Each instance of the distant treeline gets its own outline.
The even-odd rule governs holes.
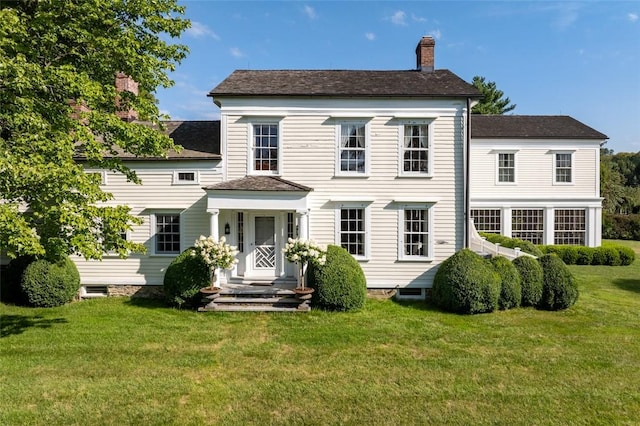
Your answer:
[[[640,152],[630,153],[625,152],[614,154],[612,150],[604,148],[601,151],[600,173],[601,179],[601,195],[604,199],[603,204],[603,238],[626,239],[640,240]]]

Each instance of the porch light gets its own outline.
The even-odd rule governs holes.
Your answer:
[[[230,235],[231,231],[230,230],[230,224],[228,223],[226,223],[224,227],[224,234],[226,235]]]

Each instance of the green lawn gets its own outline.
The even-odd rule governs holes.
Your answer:
[[[579,281],[581,295],[575,307],[563,312],[544,312],[526,309],[472,316],[459,316],[440,312],[423,304],[402,304],[391,301],[368,300],[365,310],[352,314],[332,314],[314,311],[308,314],[199,313],[173,310],[154,302],[123,299],[92,300],[52,309],[32,309],[1,305],[0,372],[0,425],[143,424],[453,424],[637,424],[640,420],[640,259],[628,267],[571,266]],[[640,252],[640,242],[626,242]]]

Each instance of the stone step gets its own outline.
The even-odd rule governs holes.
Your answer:
[[[216,304],[223,304],[221,303],[230,304],[232,303],[247,304],[298,304],[301,302],[294,297],[290,297],[286,296],[282,297],[235,297],[222,295],[218,298],[214,300]]]
[[[247,288],[223,288],[220,292],[221,295],[246,296],[280,296],[290,296],[296,294],[291,290],[286,289],[271,287],[249,287]]]
[[[228,304],[216,305],[212,307],[202,307],[197,310],[201,312],[213,311],[238,312],[305,312],[310,310],[309,308],[303,309],[298,309],[297,306],[283,306],[261,305],[255,305]]]

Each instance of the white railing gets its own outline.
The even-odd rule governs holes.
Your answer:
[[[481,254],[489,254],[493,256],[502,256],[512,260],[518,257],[522,256],[537,257],[525,252],[524,252],[519,248],[509,248],[501,246],[499,243],[491,243],[479,234],[475,226],[473,219],[470,219],[469,227],[470,229],[470,249]]]

